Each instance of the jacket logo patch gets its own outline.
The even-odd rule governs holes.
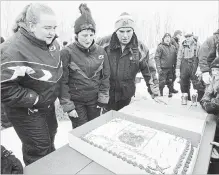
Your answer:
[[[56,49],[55,45],[53,45],[49,47],[49,51],[51,51],[51,52],[55,50],[56,50]]]
[[[99,55],[98,59],[103,59],[104,57],[104,55]]]

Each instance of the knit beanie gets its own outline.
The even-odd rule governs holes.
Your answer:
[[[179,33],[181,36],[182,32],[183,31],[178,30],[177,29],[174,33],[173,37],[176,37]]]
[[[96,25],[91,15],[91,11],[90,10],[87,6],[88,5],[81,3],[83,4],[80,4],[79,8],[81,15],[75,22],[74,28],[75,34],[77,34],[81,31],[83,30],[90,29],[94,30],[95,33],[96,29]]]
[[[133,23],[135,23],[133,17],[129,14],[125,12],[123,12],[118,18],[115,23],[115,31],[117,31],[119,29],[124,27],[125,28],[132,28],[134,31],[135,26],[134,28],[135,24]]]
[[[170,33],[165,33],[162,39],[164,42],[164,38],[168,36],[171,38],[171,37]]]

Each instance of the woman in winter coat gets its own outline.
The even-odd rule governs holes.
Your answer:
[[[22,142],[22,147],[24,163],[27,165],[41,158],[55,150],[54,143],[55,135],[57,131],[57,119],[56,119],[54,103],[59,94],[60,80],[63,72],[60,57],[60,51],[58,43],[56,41],[56,36],[55,29],[57,24],[55,15],[52,9],[44,4],[35,3],[27,6],[25,8],[19,17],[19,30],[13,35],[13,39],[4,47],[4,51],[1,58],[1,102],[4,102],[6,113],[15,130]]]
[[[75,128],[99,116],[100,114],[100,108],[104,107],[108,103],[109,97],[109,84],[110,70],[108,60],[106,53],[103,48],[97,45],[94,40],[96,29],[95,23],[92,18],[91,13],[89,9],[85,4],[81,4],[79,8],[81,15],[76,21],[74,27],[75,33],[76,35],[74,43],[69,45],[61,51],[61,58],[63,62],[63,70],[64,72],[61,89],[61,97],[60,102],[63,107],[64,112],[67,112],[72,123],[72,127]]]

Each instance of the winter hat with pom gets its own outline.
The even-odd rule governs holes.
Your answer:
[[[80,4],[79,8],[81,15],[75,22],[74,28],[75,34],[77,34],[81,31],[83,30],[90,29],[94,30],[95,33],[96,29],[96,25],[91,15],[91,11],[90,10],[87,6],[87,4],[82,4],[84,3]]]
[[[134,31],[134,21],[131,15],[125,12],[123,12],[118,18],[115,23],[115,31],[116,31],[120,28],[126,27],[127,28],[129,27],[133,29]]]

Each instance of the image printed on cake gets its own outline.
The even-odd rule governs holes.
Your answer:
[[[143,170],[145,170],[146,174],[184,174],[188,173],[189,166],[191,162],[194,151],[195,148],[191,145],[191,142],[181,137],[168,133],[138,124],[130,121],[118,118],[116,118],[103,125],[91,131],[81,138],[83,140],[94,146],[99,148],[126,162]]]

